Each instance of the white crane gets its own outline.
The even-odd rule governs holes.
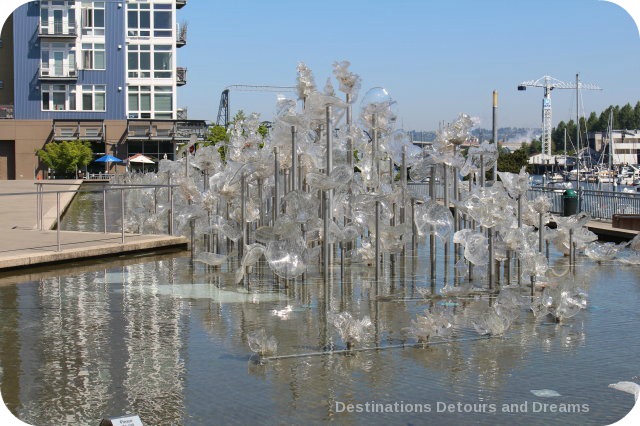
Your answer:
[[[542,153],[551,156],[552,111],[551,104],[551,91],[555,89],[568,89],[577,90],[581,89],[596,90],[603,90],[596,85],[577,82],[567,83],[549,76],[544,76],[536,80],[524,81],[518,85],[518,90],[524,91],[528,87],[540,87],[544,88],[544,93],[542,109]]]

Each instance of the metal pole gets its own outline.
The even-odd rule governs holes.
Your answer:
[[[39,213],[40,225],[40,229],[41,231],[44,229],[43,216],[43,212],[44,208],[43,203],[43,197],[44,197],[42,193],[43,189],[43,184],[40,184],[40,193],[41,191],[40,198],[40,209]]]
[[[190,254],[191,262],[193,265],[195,254],[195,222],[196,222],[195,218],[191,218],[189,222],[190,222],[190,235],[191,245],[190,249],[191,253]]]
[[[375,275],[376,287],[378,287],[378,283],[380,275],[380,244],[379,225],[379,221],[380,201],[376,200],[375,209],[375,269]]]
[[[302,158],[302,154],[298,155],[298,171],[297,175],[298,179],[298,184],[297,189],[301,191],[303,190],[303,184],[304,180],[303,173],[303,168],[301,160]]]
[[[275,223],[278,217],[279,209],[279,170],[280,168],[278,155],[279,151],[278,147],[273,147],[274,153],[274,203],[272,207],[273,224],[275,225]]]
[[[242,257],[244,254],[244,248],[247,243],[246,220],[245,221],[246,209],[246,200],[247,196],[246,191],[246,177],[244,173],[243,173],[240,180],[241,186],[241,203],[240,222],[242,233],[242,239],[240,245],[239,243],[238,252],[239,257]]]
[[[435,265],[436,263],[436,244],[433,225],[429,225],[430,235],[430,255],[431,277],[433,281],[436,277]],[[436,165],[431,166],[429,188],[429,194],[432,202],[436,202],[435,182],[436,174]]]
[[[412,197],[411,200],[411,211],[412,233],[412,256],[417,256],[417,229],[415,221],[415,205],[416,199]]]
[[[333,168],[333,129],[334,127],[332,121],[332,107],[328,104],[326,107],[326,165],[325,175],[329,176]],[[329,228],[329,222],[333,221],[333,190],[329,190],[325,192],[325,200],[326,204],[325,209],[325,220],[327,233]],[[328,234],[324,237],[327,238],[327,247],[328,253],[325,253],[325,260],[330,261],[333,256],[333,245],[328,243]],[[328,269],[328,264],[324,266]]]
[[[40,230],[41,229],[40,220],[40,213],[39,215],[40,209],[40,193],[41,191],[40,184],[37,183],[36,186],[37,193],[36,194],[36,228]]]
[[[260,226],[264,226],[265,219],[264,212],[265,204],[264,206],[263,193],[263,182],[262,178],[258,178],[257,181],[258,192],[259,208],[260,213],[259,220],[259,224]]]
[[[372,172],[376,178],[376,182],[379,182],[379,164],[377,159],[378,153],[377,155],[378,147],[378,132],[376,127],[377,125],[377,116],[374,112],[372,115],[372,124],[373,128],[372,130],[373,134],[372,147]]]
[[[297,178],[296,174],[297,164],[297,151],[296,130],[296,126],[291,126],[291,166],[290,173],[291,173],[290,177],[291,181],[290,185],[290,189],[293,190],[297,189]]]
[[[579,97],[580,93],[579,88],[579,74],[576,74],[576,131],[577,155],[577,172],[576,176],[577,182],[576,189],[577,187],[578,202],[578,206],[580,206],[580,181],[579,177],[580,169],[581,148],[580,137],[580,129],[579,104],[580,106]]]
[[[447,165],[443,163],[443,178],[444,200],[444,205],[446,209],[450,209],[449,195],[448,174],[449,169]],[[449,240],[447,239],[444,243],[444,255],[446,260],[448,260],[449,254]]]
[[[498,93],[495,89],[493,92],[493,121],[492,125],[493,135],[493,141],[496,146],[496,150],[498,150],[498,131],[497,120],[498,98]],[[497,160],[493,167],[493,175],[492,177],[493,181],[497,181]]]
[[[125,240],[125,204],[124,189],[120,189],[121,197],[120,195],[121,201],[121,243],[124,244]]]
[[[60,215],[60,192],[56,192],[56,224],[57,252],[61,251],[61,245],[60,230],[61,226]]]
[[[543,242],[544,236],[543,223],[543,213],[539,213],[539,252],[543,254]]]
[[[495,258],[493,240],[494,231],[493,228],[488,228],[488,239],[489,257],[489,261],[488,270],[489,274],[488,278],[489,284],[489,289],[492,289],[494,280],[495,272]]]
[[[518,198],[518,228],[521,229],[522,227],[522,207],[523,209],[522,200],[522,196],[521,194]],[[517,260],[517,281],[519,287],[521,284],[521,262],[519,258]]]
[[[574,269],[575,254],[573,240],[573,235],[574,233],[573,228],[570,228],[569,233],[569,255],[570,269]]]
[[[322,243],[323,265],[323,274],[326,285],[329,275],[329,259],[330,255],[329,242],[329,224],[328,201],[328,191],[322,191],[323,199],[323,239]]]
[[[167,172],[168,174],[168,199],[169,203],[168,220],[168,231],[169,235],[173,235],[173,192],[172,179],[171,172]]]
[[[103,231],[106,235],[107,231],[107,214],[106,195],[106,188],[103,188],[102,194],[103,202]]]

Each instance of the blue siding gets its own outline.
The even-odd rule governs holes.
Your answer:
[[[40,62],[40,40],[38,36],[39,6],[38,2],[31,2],[18,7],[14,13],[14,29],[15,115],[16,119],[100,119],[119,120],[126,119],[125,57],[126,53],[124,20],[125,14],[124,7],[119,8],[116,2],[106,2],[105,42],[107,71],[80,70],[76,84],[105,84],[107,93],[106,112],[56,111],[41,111],[41,82],[38,77]],[[79,50],[76,54],[78,63],[82,60]],[[82,102],[78,98],[78,106]]]

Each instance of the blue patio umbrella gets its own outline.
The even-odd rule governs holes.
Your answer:
[[[122,162],[124,161],[120,159],[109,154],[107,154],[95,160],[95,162],[102,162],[107,163],[105,172],[106,171],[107,173],[110,169],[110,163],[117,163]]]
[[[124,161],[120,159],[109,154],[107,154],[95,160],[95,162],[121,162]]]

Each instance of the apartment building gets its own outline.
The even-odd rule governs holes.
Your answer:
[[[186,24],[178,24],[177,15],[187,0],[125,0],[121,1],[65,0],[44,0],[29,2],[17,8],[4,25],[0,38],[0,179],[31,179],[47,175],[34,152],[50,141],[81,139],[91,141],[96,158],[107,153],[124,160],[138,152],[156,158],[173,158],[177,145],[186,142],[193,133],[204,138],[205,122],[186,119],[185,110],[178,107],[178,88],[186,83],[187,69],[178,65],[178,49],[186,44]],[[104,164],[90,164],[93,169],[104,169]]]

